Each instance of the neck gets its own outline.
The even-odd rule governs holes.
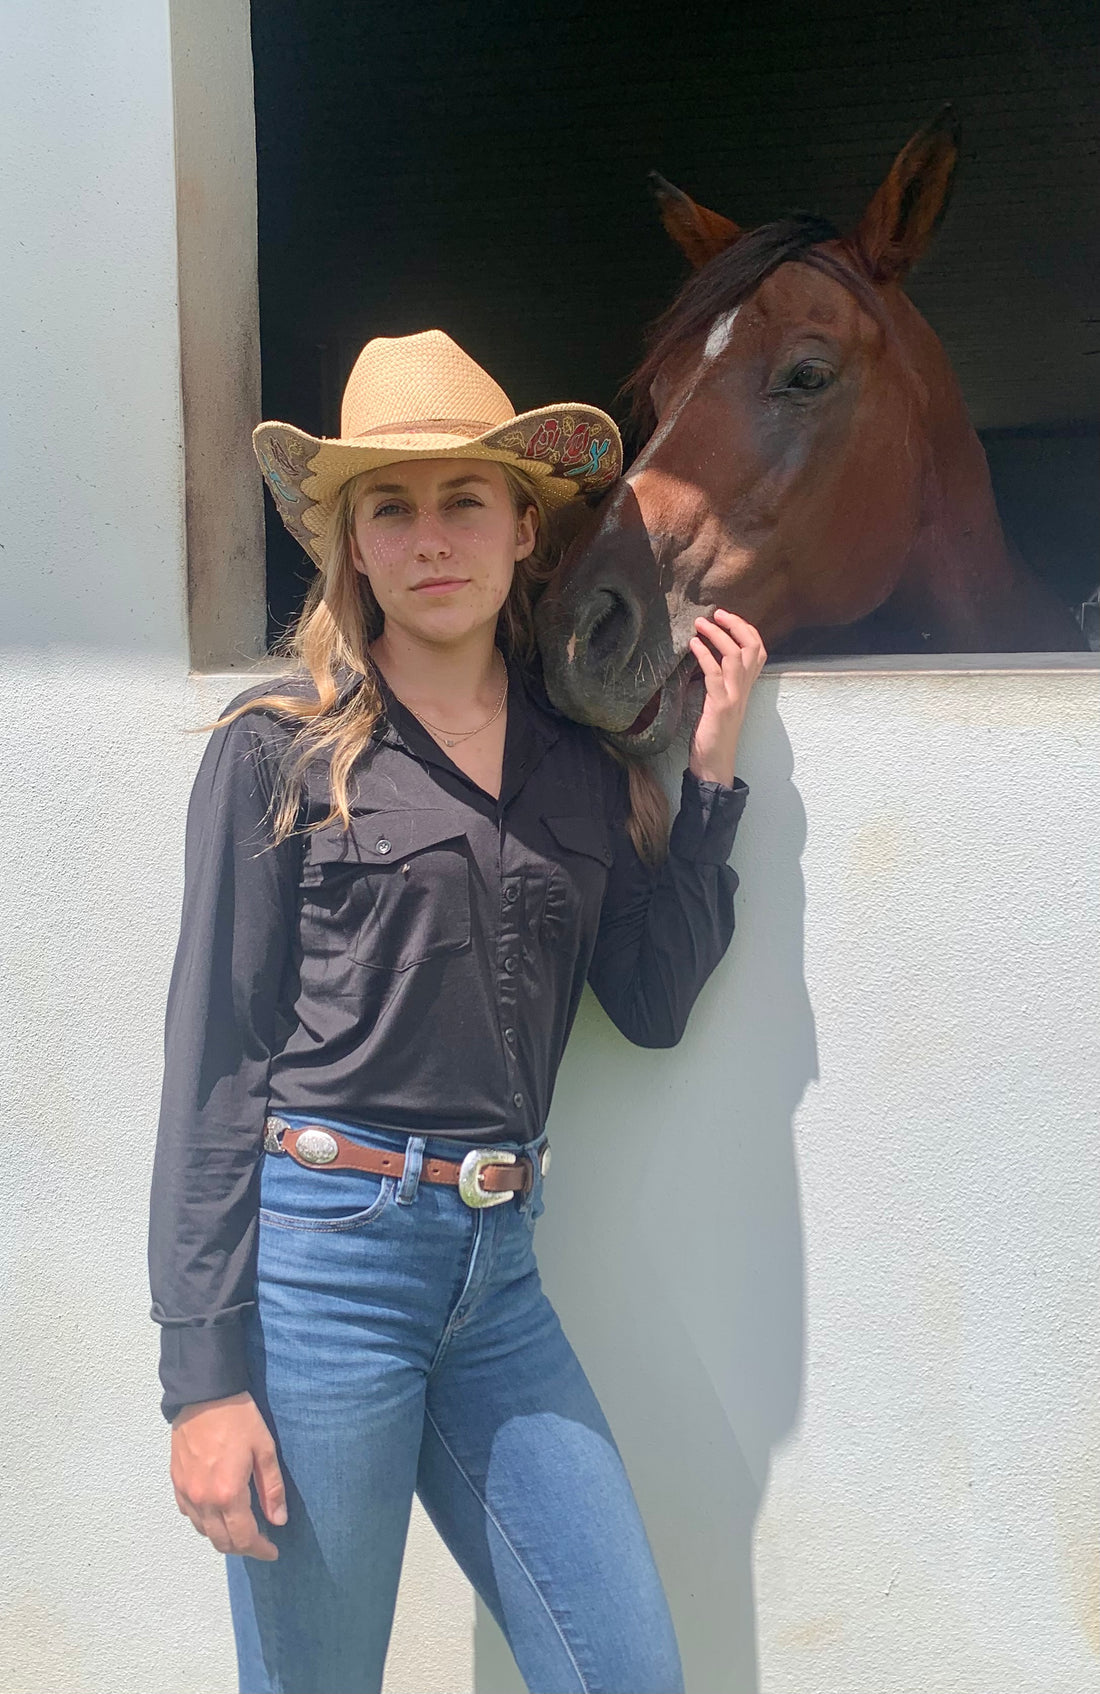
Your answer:
[[[495,628],[488,626],[474,631],[459,641],[443,645],[426,641],[414,633],[388,625],[369,652],[394,694],[404,702],[423,709],[429,717],[435,716],[442,722],[461,719],[464,712],[484,707],[489,710],[499,698],[504,675],[503,661],[495,645]]]
[[[1001,623],[1014,618],[1011,589],[1016,573],[1008,553],[992,493],[984,451],[965,417],[953,440],[933,444],[933,456],[926,473],[923,516],[897,592],[898,611],[904,607],[914,621],[930,632],[935,645],[962,651],[987,649]]]
[[[926,385],[928,435],[921,520],[890,608],[909,628],[917,650],[994,652],[1073,644],[1065,623],[1068,616],[1041,583],[1022,568],[1007,546],[996,507],[985,453],[969,419],[958,382],[938,339],[908,301],[902,335],[914,343],[912,355]]]

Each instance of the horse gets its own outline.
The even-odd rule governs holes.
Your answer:
[[[700,673],[688,647],[696,618],[724,606],[758,627],[772,658],[814,654],[1065,651],[1086,645],[1070,612],[1005,544],[986,463],[945,350],[900,285],[935,233],[948,204],[960,147],[957,119],[947,106],[905,145],[850,236],[804,212],[746,231],[658,176],[653,179],[663,224],[696,270],[653,329],[647,354],[629,384],[648,442],[569,545],[538,606],[537,629],[547,689],[558,709],[604,730],[624,750],[646,756],[670,745]]]

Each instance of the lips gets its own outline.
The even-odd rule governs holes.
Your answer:
[[[663,685],[652,697],[633,722],[622,733],[628,736],[638,735],[650,726],[657,716],[662,699]]]
[[[607,738],[624,751],[636,756],[651,756],[664,751],[674,740],[682,720],[688,687],[693,676],[698,674],[698,667],[693,655],[688,652],[625,730],[607,733]]]
[[[414,592],[437,593],[452,592],[466,585],[467,579],[437,578],[439,579],[426,579],[414,585]]]

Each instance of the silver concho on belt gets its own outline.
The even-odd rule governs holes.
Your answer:
[[[284,1119],[270,1115],[265,1118],[264,1129],[264,1150],[270,1154],[282,1154],[284,1150],[281,1143],[283,1134],[291,1127]]]
[[[338,1143],[332,1135],[322,1129],[310,1128],[301,1132],[295,1141],[294,1152],[298,1158],[312,1165],[327,1165],[338,1157],[339,1150]]]

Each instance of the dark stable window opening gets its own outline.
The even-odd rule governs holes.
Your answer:
[[[660,227],[646,182],[655,167],[702,202],[750,226],[804,205],[849,228],[906,137],[949,98],[963,119],[963,151],[953,202],[938,238],[907,288],[947,347],[987,453],[1003,524],[1027,562],[1076,613],[1096,590],[1100,501],[1096,215],[1085,129],[1093,98],[1092,7],[1075,0],[1044,10],[1043,30],[972,0],[952,8],[948,29],[939,0],[920,0],[902,14],[856,0],[831,6],[704,3],[685,10],[538,0],[519,10],[495,0],[425,0],[415,7],[347,7],[330,0],[264,0],[253,8],[259,191],[259,248],[263,413],[321,434],[337,434],[341,388],[360,346],[369,338],[441,326],[500,380],[518,409],[563,399],[586,399],[625,417],[618,390],[643,353],[645,331],[684,279],[684,264]],[[268,635],[272,644],[295,617],[314,572],[267,502]]]

